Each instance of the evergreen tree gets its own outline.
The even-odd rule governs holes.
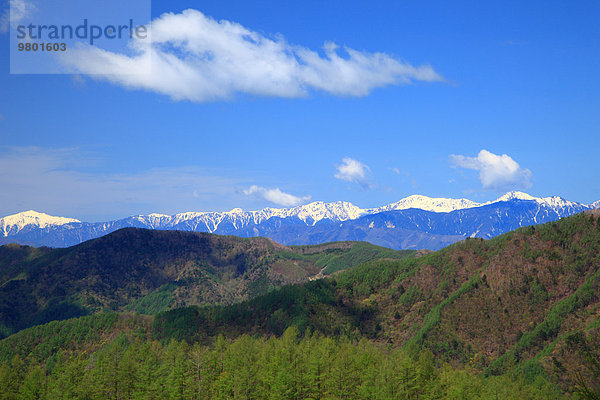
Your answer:
[[[23,383],[20,388],[19,395],[18,397],[23,400],[40,400],[46,398],[46,374],[44,369],[39,366],[34,366],[28,370],[27,374],[24,378]]]
[[[0,369],[0,399],[5,400],[14,400],[19,398],[19,391],[24,375],[26,367],[25,362],[16,354],[12,359],[10,365],[3,366]]]

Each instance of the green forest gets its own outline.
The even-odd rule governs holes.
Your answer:
[[[376,344],[365,339],[354,341],[344,337],[332,338],[309,332],[300,335],[296,328],[290,327],[278,338],[251,337],[245,334],[232,342],[219,335],[210,347],[173,340],[166,342],[145,339],[134,332],[130,334],[121,333],[95,351],[58,351],[43,365],[35,363],[30,357],[25,360],[16,355],[0,368],[0,385],[3,389],[2,399],[441,399],[552,399],[560,397],[560,391],[543,379],[528,383],[513,375],[485,377],[468,368],[457,369],[448,364],[437,364],[431,351],[420,352],[416,360],[398,347]]]

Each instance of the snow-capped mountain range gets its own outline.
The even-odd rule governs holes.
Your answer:
[[[391,204],[376,208],[362,209],[348,202],[340,201],[329,203],[319,201],[291,208],[266,208],[255,211],[244,211],[238,208],[225,212],[187,212],[170,215],[158,214],[138,215],[119,220],[95,223],[83,222],[72,218],[56,217],[34,211],[28,211],[0,218],[0,244],[13,241],[18,243],[61,247],[76,244],[111,232],[124,227],[139,227],[151,229],[172,229],[209,232],[242,236],[266,236],[286,244],[310,244],[332,240],[364,240],[397,248],[417,247],[421,244],[427,244],[429,248],[438,248],[442,245],[468,236],[489,238],[514,227],[545,222],[574,214],[600,205],[600,201],[587,205],[556,197],[537,198],[521,192],[509,192],[495,200],[484,204],[465,199],[432,198],[419,195],[413,195]],[[482,222],[481,215],[487,216],[507,229]],[[511,203],[510,215],[501,216],[498,210]],[[381,222],[385,230],[370,238],[377,230],[377,223],[382,218],[387,221]],[[415,243],[406,240],[407,232],[418,233]],[[476,221],[470,226],[462,220],[467,216],[477,216]],[[371,221],[367,226],[361,226],[366,218]],[[436,241],[430,235],[445,236]],[[460,215],[460,224],[451,221]],[[341,232],[350,228],[354,229],[353,233]],[[451,227],[461,225],[462,229],[456,230]],[[429,239],[423,241],[423,234]]]

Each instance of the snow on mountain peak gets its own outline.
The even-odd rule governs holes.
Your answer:
[[[536,200],[538,199],[526,193],[518,191],[510,191],[505,194],[494,201],[488,203],[490,204],[503,201],[518,200]]]
[[[341,201],[326,203],[322,201],[311,202],[311,203],[287,209],[269,209],[273,216],[283,217],[281,218],[296,216],[305,223],[313,225],[323,219],[328,219],[336,221],[344,221],[358,218],[366,213],[364,210],[349,202]]]
[[[147,215],[150,217],[157,218],[163,218],[168,217],[166,218],[170,217],[169,215],[157,213],[152,213]]]
[[[158,229],[166,222],[171,221],[172,217],[168,215],[157,213],[153,213],[145,215],[139,215],[132,217],[154,229]]]
[[[511,191],[495,200],[481,204],[467,199],[436,198],[420,195],[412,195],[391,204],[377,208],[363,209],[345,201],[328,202],[318,201],[290,208],[266,208],[254,211],[244,211],[238,207],[226,212],[186,212],[170,215],[154,213],[129,217],[139,222],[134,226],[145,226],[156,229],[206,230],[214,233],[221,224],[230,224],[237,230],[253,224],[257,225],[272,218],[297,218],[308,225],[314,225],[323,220],[338,222],[357,219],[365,215],[397,210],[418,209],[439,213],[444,213],[502,202],[519,200],[534,201],[541,207],[552,208],[560,217],[573,214],[584,209],[600,207],[600,201],[587,205],[569,201],[557,196],[538,198],[519,191]],[[13,236],[29,225],[41,228],[82,222],[76,219],[56,217],[31,210],[0,218],[0,236]]]
[[[165,228],[170,228],[184,225],[186,229],[195,229],[200,225],[205,225],[209,232],[214,232],[222,222],[226,222],[231,223],[237,230],[251,223],[257,224],[274,217],[284,218],[297,217],[305,223],[309,225],[314,225],[319,221],[325,219],[337,221],[343,221],[357,218],[365,214],[365,211],[348,202],[339,201],[332,203],[327,203],[320,201],[307,204],[291,208],[283,208],[281,209],[268,207],[260,210],[252,211],[244,211],[240,208],[235,208],[227,212],[189,212],[179,213],[171,217],[169,221],[161,221],[161,225]]]
[[[25,227],[29,225],[33,225],[42,228],[49,226],[64,225],[70,223],[77,223],[82,221],[72,218],[58,217],[38,212],[33,210],[22,212],[4,217],[0,219],[0,231],[5,237],[10,234],[14,234],[20,231]]]
[[[419,195],[411,195],[395,203],[389,204],[389,205],[373,209],[373,213],[378,212],[409,209],[414,208],[435,212],[448,212],[456,210],[477,207],[481,206],[482,204],[466,199],[432,198],[427,196]]]
[[[547,197],[536,200],[540,200],[547,205],[554,208],[569,207],[577,206],[581,206],[582,204],[576,202],[570,201],[558,196],[550,196],[552,197]]]
[[[542,198],[538,198],[530,195],[526,193],[516,191],[512,191],[507,193],[496,200],[486,204],[492,204],[498,202],[504,201],[519,200],[534,201],[539,204],[546,206],[559,211],[565,208],[574,208],[583,207],[585,208],[590,207],[577,202],[570,201],[558,196],[551,196]]]

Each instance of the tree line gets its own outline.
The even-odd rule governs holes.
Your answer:
[[[426,349],[413,358],[400,348],[375,343],[364,339],[332,338],[309,332],[302,334],[292,326],[279,337],[253,337],[244,335],[232,341],[219,335],[211,345],[189,344],[185,341],[161,342],[122,332],[93,351],[78,351],[60,350],[44,362],[36,362],[35,358],[14,356],[11,361],[0,366],[0,399],[6,399],[443,399],[555,399],[563,396],[543,378],[529,384],[513,376],[483,377],[470,370],[436,362],[432,353]]]

